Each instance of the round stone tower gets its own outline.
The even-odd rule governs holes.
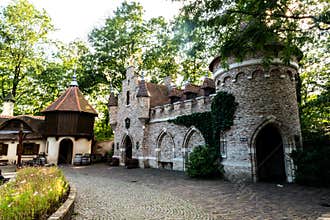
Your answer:
[[[298,64],[296,58],[293,58],[289,65],[285,65],[279,58],[273,58],[270,65],[266,67],[263,63],[263,55],[251,55],[242,62],[236,62],[234,57],[229,59],[229,68],[221,68],[221,57],[215,58],[210,65],[210,69],[213,73],[216,84],[217,91],[225,91],[234,95],[239,105],[238,106],[235,114],[234,125],[220,137],[220,141],[221,145],[220,149],[223,159],[223,164],[227,177],[232,180],[244,179],[256,181],[289,182],[293,181],[294,173],[293,164],[290,155],[291,151],[297,147],[301,146],[301,134],[296,89]]]

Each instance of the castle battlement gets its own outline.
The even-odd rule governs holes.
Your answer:
[[[229,68],[222,68],[220,64],[216,60],[212,68],[214,73],[214,77],[217,89],[227,84],[236,83],[243,81],[247,81],[255,79],[261,76],[266,79],[269,78],[277,77],[281,79],[290,79],[291,81],[295,81],[297,72],[299,66],[296,60],[290,61],[289,65],[284,64],[280,59],[276,58],[271,61],[271,65],[266,68],[263,64],[263,59],[254,59],[243,61],[244,62],[233,63],[229,65]]]
[[[172,104],[166,104],[161,106],[157,106],[150,109],[150,123],[154,123],[176,118],[176,117],[184,115],[189,115],[193,113],[203,112],[208,111],[210,111],[211,105],[212,100],[215,95],[216,94],[212,94],[208,96],[203,96],[197,97],[193,99],[186,100],[175,102]]]

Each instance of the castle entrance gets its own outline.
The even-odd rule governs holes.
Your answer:
[[[132,159],[132,142],[129,136],[126,136],[124,141],[125,153],[125,162],[128,159]]]
[[[71,164],[72,160],[73,144],[73,142],[69,139],[63,139],[60,143],[58,159],[58,164]]]
[[[257,178],[259,181],[274,182],[282,182],[286,180],[283,144],[281,136],[277,128],[274,125],[270,124],[264,127],[259,133],[256,138],[256,164]]]

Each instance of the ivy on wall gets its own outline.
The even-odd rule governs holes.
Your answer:
[[[202,134],[204,138],[207,145],[214,149],[219,153],[219,145],[220,133],[229,129],[233,124],[234,115],[238,104],[235,100],[235,97],[231,94],[221,91],[216,94],[212,101],[211,106],[211,112],[194,113],[189,115],[180,116],[172,120],[168,121],[178,125],[182,125],[188,127],[195,126]]]

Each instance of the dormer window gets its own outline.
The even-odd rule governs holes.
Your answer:
[[[186,93],[186,98],[187,100],[196,98],[197,96],[197,94],[196,93],[192,93],[188,92],[190,93]]]
[[[172,96],[174,97],[170,97],[170,101],[172,105],[174,103],[180,101],[180,97]]]
[[[130,103],[130,93],[131,92],[127,91],[126,96],[126,105],[129,105]]]

